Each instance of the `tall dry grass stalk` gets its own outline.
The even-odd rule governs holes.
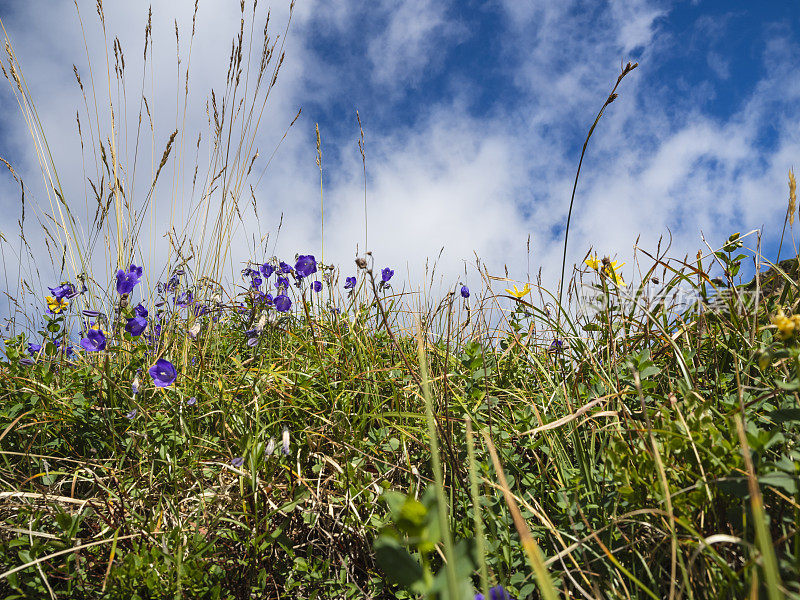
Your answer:
[[[276,151],[272,152],[256,181],[247,185],[259,154],[256,141],[264,111],[284,60],[284,46],[292,18],[294,2],[290,4],[287,22],[280,36],[271,36],[269,10],[259,10],[257,0],[246,10],[244,0],[239,3],[240,24],[232,43],[223,90],[211,89],[206,102],[207,132],[189,131],[189,92],[200,2],[195,1],[186,57],[180,54],[181,31],[175,22],[176,63],[175,116],[155,114],[152,109],[156,85],[153,58],[152,9],[147,13],[136,114],[129,119],[129,83],[126,77],[129,68],[121,41],[109,35],[102,0],[94,4],[103,48],[101,63],[92,52],[79,2],[74,2],[86,54],[87,82],[78,67],[73,68],[83,106],[75,115],[83,167],[84,203],[76,202],[76,193],[65,190],[42,123],[9,34],[0,18],[5,38],[5,60],[0,63],[24,119],[38,160],[47,201],[43,204],[24,186],[46,238],[47,245],[66,257],[71,281],[86,277],[90,288],[81,301],[95,308],[104,301],[98,264],[105,264],[109,275],[133,262],[166,269],[190,266],[196,279],[219,283],[225,274],[235,272],[230,249],[250,207],[257,212],[256,189]],[[165,123],[173,119],[175,124],[164,138],[156,122]],[[208,152],[205,163],[199,158],[203,139]],[[158,277],[148,268],[147,278]],[[96,207],[91,217],[90,198]],[[168,213],[166,223],[157,217]]]

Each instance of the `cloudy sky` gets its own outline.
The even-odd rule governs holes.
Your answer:
[[[491,273],[524,280],[542,267],[546,281],[557,281],[571,188],[583,140],[625,62],[638,61],[639,67],[624,79],[592,138],[578,186],[569,247],[570,262],[580,262],[589,248],[630,262],[634,244],[653,251],[659,237],[672,235],[674,256],[702,249],[701,230],[710,244],[720,244],[731,232],[763,229],[765,257],[774,259],[788,197],[787,172],[800,161],[800,9],[796,2],[613,0],[602,1],[478,0],[297,0],[286,39],[288,2],[272,3],[270,33],[284,43],[285,59],[253,141],[260,154],[242,192],[246,205],[253,184],[259,214],[244,210],[228,263],[235,269],[249,256],[261,261],[273,252],[292,259],[297,252],[321,256],[319,171],[316,162],[315,123],[322,137],[326,262],[337,262],[349,276],[356,252],[365,250],[364,178],[356,110],[360,113],[365,138],[368,244],[378,267],[393,266],[401,283],[415,288],[426,265],[444,248],[437,271],[449,286],[460,280],[478,286],[474,256],[480,256]],[[190,194],[195,161],[199,163],[199,181],[209,180],[207,103],[212,88],[222,98],[231,46],[241,23],[239,0],[199,0],[194,41],[188,58],[194,0],[155,0],[152,4],[153,54],[144,89],[154,126],[142,139],[133,204],[143,203],[153,162],[157,164],[171,132],[180,132],[144,228],[140,257],[153,272],[161,270],[167,228],[191,221],[202,186]],[[88,131],[100,121],[100,139],[110,136],[109,89],[103,35],[92,1],[79,0],[80,18],[71,0],[0,1],[0,15],[37,107],[65,193],[88,239],[94,203],[87,180],[98,173]],[[112,85],[121,159],[131,173],[141,90],[143,45],[148,3],[105,1],[106,47],[118,36],[126,61],[124,97]],[[49,207],[31,139],[10,86],[0,96],[0,153],[26,181],[26,235],[36,238],[35,206]],[[5,288],[14,291],[17,279],[61,281],[60,263],[53,269],[41,244],[31,243],[36,261],[15,256],[21,211],[19,186],[4,169],[0,179],[0,227],[10,243],[4,246]],[[75,81],[73,63],[88,89],[93,77],[100,108],[85,104]],[[268,6],[259,0],[252,31],[259,37]],[[189,65],[189,100],[183,113],[184,74]],[[245,42],[250,36],[253,7],[247,0]],[[97,241],[94,260],[113,268]],[[303,112],[282,143],[278,143],[300,107]],[[84,151],[77,134],[76,111],[84,128]],[[180,66],[176,65],[175,22],[179,28]],[[269,231],[269,248],[255,250]]]

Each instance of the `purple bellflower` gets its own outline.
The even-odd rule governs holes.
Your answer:
[[[346,277],[346,282],[344,286],[344,289],[351,289],[355,288],[356,284],[356,277]]]
[[[87,351],[101,351],[106,348],[107,340],[101,329],[87,329],[86,337],[81,340],[80,344],[82,348]]]
[[[320,292],[322,289],[322,283],[319,281],[314,281],[312,284],[312,288],[314,292]]]
[[[388,283],[394,274],[394,270],[393,270],[388,267],[382,269],[381,274],[383,284],[384,283]]]
[[[137,337],[143,333],[147,325],[147,319],[138,315],[130,319],[128,319],[124,329],[133,336]]]
[[[189,289],[186,292],[175,298],[175,302],[178,306],[185,307],[193,303],[194,299],[193,294]]]
[[[466,285],[462,285],[460,292],[462,297],[466,299],[467,297],[468,299],[470,295],[470,291],[469,289]]]
[[[118,270],[116,278],[117,280],[117,290],[119,294],[127,294],[131,293],[141,277],[143,271],[142,267],[138,267],[134,264],[131,264],[127,273],[122,270]]]
[[[510,596],[508,592],[504,589],[502,585],[498,585],[493,587],[489,590],[489,596],[488,600],[516,600]],[[474,600],[486,600],[482,593],[475,594]]]
[[[158,387],[167,387],[173,384],[177,376],[177,372],[174,365],[169,361],[160,357],[154,365],[150,366],[149,373],[154,380],[154,384]]]
[[[74,285],[70,283],[64,283],[54,288],[47,287],[58,301],[60,301],[65,298],[70,299],[78,295]]]
[[[295,271],[298,276],[307,277],[316,272],[317,270],[317,264],[314,255],[300,255],[295,266]]]
[[[291,301],[288,296],[284,294],[281,294],[276,297],[274,301],[276,310],[279,312],[288,312],[291,307]]]

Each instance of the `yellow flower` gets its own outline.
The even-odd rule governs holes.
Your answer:
[[[49,308],[52,313],[57,314],[63,311],[67,307],[68,303],[65,298],[58,300],[54,297],[50,296],[46,296],[46,300]]]
[[[627,286],[623,280],[621,275],[618,271],[625,263],[617,265],[617,261],[613,261],[608,263],[604,265],[604,272],[619,286]]]
[[[512,289],[506,289],[505,291],[511,295],[519,299],[528,294],[531,290],[530,286],[527,282],[523,289],[519,290],[515,284]]]
[[[790,317],[786,317],[782,309],[771,319],[772,324],[776,326],[780,338],[785,340],[791,337],[800,329],[800,315],[793,315]]]
[[[596,254],[584,260],[584,262],[588,267],[610,278],[613,282],[619,286],[626,286],[621,275],[618,271],[625,263],[617,264],[617,261],[610,261],[607,257],[602,259],[598,259]]]

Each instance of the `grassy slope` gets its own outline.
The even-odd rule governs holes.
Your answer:
[[[380,497],[386,489],[421,494],[432,478],[415,339],[398,331],[390,339],[369,286],[364,286],[340,315],[311,304],[266,326],[257,347],[247,346],[245,333],[258,313],[219,307],[200,317],[204,327],[194,341],[184,333],[194,318],[185,308],[167,312],[157,353],[174,360],[180,375],[173,386],[156,389],[146,371],[155,358],[143,338],[129,339],[102,353],[86,353],[70,364],[50,344],[33,366],[19,363],[25,347],[10,344],[0,387],[3,470],[2,570],[90,541],[106,540],[93,548],[65,553],[2,579],[3,592],[64,596],[109,597],[196,595],[219,589],[222,597],[244,597],[246,588],[268,597],[403,597],[374,564],[371,542],[391,518]],[[670,314],[669,305],[621,312],[625,304],[569,325],[586,331],[555,354],[539,336],[556,325],[524,299],[496,332],[464,328],[447,302],[431,320],[444,331],[428,331],[427,351],[451,527],[457,540],[474,537],[464,419],[492,438],[523,517],[541,548],[556,586],[565,592],[616,597],[742,597],[771,577],[787,582],[798,581],[795,541],[797,510],[797,358],[793,339],[773,342],[763,307],[732,318],[715,312]],[[477,460],[489,573],[525,598],[535,586],[484,443],[478,443]],[[774,546],[778,572],[764,572],[753,500],[764,502],[766,531]],[[736,423],[742,407],[753,472],[749,473]],[[471,320],[495,297],[473,298]],[[613,299],[617,291],[603,275],[596,286]],[[280,452],[283,428],[291,432],[289,455]],[[751,474],[760,479],[760,500],[747,485]],[[130,385],[140,368],[141,390],[133,397]],[[680,277],[662,268],[668,286]],[[759,348],[772,348],[759,367]],[[230,465],[234,457],[245,458],[240,468]]]

